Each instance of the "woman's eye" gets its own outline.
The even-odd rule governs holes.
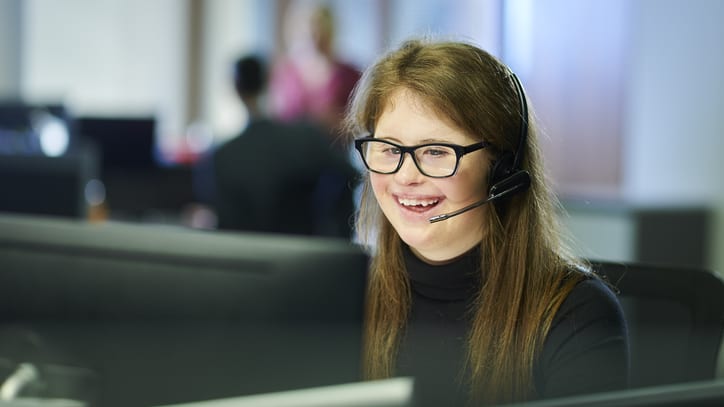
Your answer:
[[[450,152],[448,149],[435,147],[429,147],[431,148],[427,148],[424,152],[425,155],[433,157],[442,157],[446,156],[450,154]]]

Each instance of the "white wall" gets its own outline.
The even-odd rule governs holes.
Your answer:
[[[21,6],[21,0],[2,0],[0,3],[0,99],[8,99],[18,97],[20,93],[20,47],[21,40],[20,36],[21,32],[20,24]]]
[[[161,122],[161,134],[179,133],[185,125],[186,65],[186,40],[187,2],[176,0],[26,0],[22,2],[23,8],[22,35],[23,40],[21,89],[24,97],[32,102],[62,101],[76,114],[157,114]]]
[[[720,41],[724,36],[724,2],[717,0],[680,1],[676,0],[639,0],[633,5],[632,47],[624,163],[625,184],[626,195],[639,202],[692,202],[710,204],[716,212],[712,248],[712,267],[724,275],[724,158],[724,82],[720,78],[724,68],[724,55]],[[719,360],[718,376],[724,378],[724,351]]]
[[[630,212],[623,209],[598,208],[587,208],[585,204],[575,203],[566,203],[565,212],[561,214],[561,222],[573,238],[571,249],[578,255],[586,258],[619,262],[629,262],[637,260],[634,252],[636,241],[635,223]]]
[[[636,202],[701,203],[712,205],[721,219],[724,212],[724,159],[724,82],[720,78],[724,68],[724,55],[720,41],[724,36],[724,2],[717,0],[680,1],[676,0],[639,0],[632,3],[631,56],[628,82],[627,117],[624,133],[624,183],[625,195]],[[714,256],[712,267],[724,273],[724,222],[719,220],[716,225],[712,252]]]
[[[7,4],[15,4],[18,10],[22,9],[23,22],[15,20],[18,35],[4,35],[14,27],[4,24],[0,31],[0,57],[13,54],[14,49],[4,50],[4,42],[22,49],[22,63],[17,63],[17,71],[22,70],[22,75],[0,71],[0,85],[17,83],[18,92],[31,102],[64,102],[75,115],[100,114],[157,114],[160,120],[160,135],[171,144],[176,144],[191,122],[199,122],[208,126],[218,140],[235,135],[245,123],[246,115],[233,90],[231,72],[233,61],[244,53],[253,52],[272,53],[274,42],[275,2],[266,0],[218,0],[202,2],[201,39],[199,60],[193,62],[200,73],[198,95],[199,111],[197,117],[186,117],[189,91],[188,74],[190,4],[188,0],[16,0],[3,0],[1,11],[4,20],[14,17]],[[331,3],[336,7],[340,26],[354,29],[340,30],[339,47],[342,56],[361,66],[375,57],[380,43],[379,30],[375,30],[376,4],[374,0],[349,3],[337,0]]]
[[[493,0],[460,0],[453,2],[446,0],[427,0],[423,3],[419,0],[395,0],[389,7],[391,14],[391,28],[389,46],[393,46],[412,36],[428,35],[448,37],[454,40],[466,40],[475,43],[494,55],[500,56],[501,48],[501,39],[500,35],[501,23],[500,18],[502,14],[500,7],[500,2]]]
[[[237,134],[246,122],[246,113],[233,89],[233,63],[239,56],[251,52],[259,52],[272,47],[271,39],[273,18],[273,2],[258,0],[217,0],[203,2],[204,27],[202,45],[201,88],[201,117],[196,118],[208,124],[217,138],[225,139]]]

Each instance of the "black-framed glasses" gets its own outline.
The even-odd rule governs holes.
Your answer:
[[[466,146],[446,143],[430,143],[413,146],[402,146],[389,141],[369,136],[355,140],[355,148],[359,153],[366,167],[373,172],[383,174],[391,174],[397,172],[403,164],[405,153],[409,153],[418,169],[423,175],[434,178],[443,178],[453,176],[457,171],[461,157],[469,153],[492,146],[489,142],[483,141]]]

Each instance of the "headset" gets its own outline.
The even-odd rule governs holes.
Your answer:
[[[449,213],[433,216],[427,220],[432,224],[458,215],[490,202],[500,202],[516,193],[524,191],[530,186],[531,178],[529,172],[521,168],[524,151],[527,141],[529,127],[528,116],[528,106],[523,88],[517,76],[511,72],[510,77],[515,85],[520,105],[521,124],[518,145],[515,151],[506,151],[501,153],[491,165],[488,181],[488,195],[485,199]]]
[[[495,161],[492,165],[489,176],[489,186],[488,197],[489,201],[497,200],[508,196],[515,192],[521,192],[528,188],[530,184],[530,175],[528,171],[521,169],[522,160],[527,141],[529,125],[528,120],[528,107],[525,94],[521,83],[515,74],[511,72],[510,76],[514,83],[520,104],[521,123],[517,149],[513,152],[509,151],[503,152]]]

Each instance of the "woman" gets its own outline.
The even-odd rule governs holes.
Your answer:
[[[415,40],[384,56],[363,74],[348,111],[347,124],[368,171],[357,223],[359,239],[373,248],[365,331],[365,372],[368,378],[414,375],[419,401],[433,405],[473,404],[481,405],[602,391],[625,387],[628,374],[628,343],[622,311],[613,292],[580,261],[567,253],[559,239],[554,202],[543,175],[535,128],[529,121],[525,96],[516,78],[501,62],[473,45],[454,42],[427,42]]]
[[[331,8],[326,5],[300,1],[290,5],[285,33],[287,53],[279,58],[273,67],[270,80],[270,99],[272,112],[274,116],[284,121],[309,120],[329,131],[332,141],[338,142],[339,133],[345,107],[351,92],[360,76],[359,69],[337,57],[334,50],[335,32],[335,20]]]

